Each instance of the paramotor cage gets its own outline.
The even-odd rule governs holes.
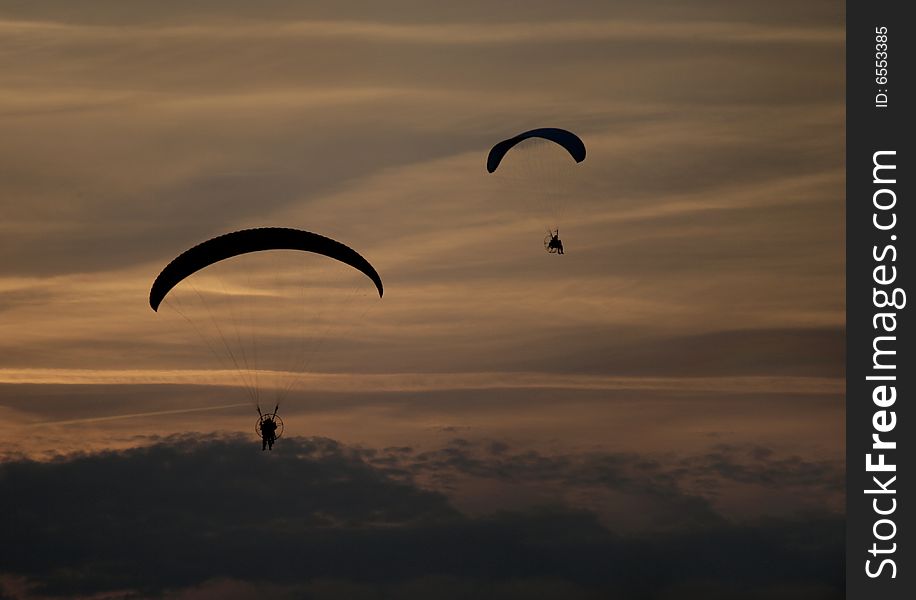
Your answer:
[[[257,435],[262,438],[263,434],[261,428],[263,422],[267,420],[273,420],[276,425],[275,437],[273,438],[276,440],[280,438],[284,430],[284,425],[282,420],[277,414],[262,414],[258,419],[255,430]]]

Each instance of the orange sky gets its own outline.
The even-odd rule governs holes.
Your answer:
[[[175,431],[252,431],[251,407],[203,408],[246,403],[246,396],[219,367],[194,334],[147,305],[148,288],[161,267],[185,248],[217,234],[246,227],[285,226],[315,231],[351,244],[378,268],[387,288],[347,344],[331,342],[318,372],[302,379],[286,405],[288,430],[360,444],[436,446],[452,438],[503,439],[531,448],[689,454],[713,443],[757,444],[815,460],[843,460],[844,196],[843,14],[833,3],[563,3],[439,5],[405,1],[393,6],[283,3],[257,15],[243,2],[179,13],[157,3],[132,10],[100,2],[93,10],[53,2],[0,9],[0,444],[6,453],[45,456],[48,452],[132,446]],[[562,225],[566,257],[547,256],[541,248],[544,224],[484,171],[485,152],[498,140],[537,126],[569,127],[584,139],[589,152],[568,189],[570,210]],[[767,500],[724,499],[765,512]]]

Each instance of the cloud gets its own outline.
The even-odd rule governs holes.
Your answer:
[[[648,376],[606,376],[579,374],[550,373],[545,371],[519,371],[500,372],[359,374],[353,373],[261,373],[278,377],[285,390],[343,393],[364,392],[409,392],[469,390],[518,390],[533,389],[580,390],[681,391],[727,393],[773,392],[778,393],[809,394],[839,393],[842,389],[842,380],[827,377],[725,376],[719,372],[711,376],[656,377]],[[0,369],[0,384],[64,384],[72,386],[105,385],[178,385],[231,386],[239,384],[239,375],[236,371],[204,370],[100,370],[58,369]],[[271,390],[270,384],[262,389]]]
[[[844,496],[844,466],[842,460],[794,455],[784,456],[769,447],[744,443],[720,444],[711,449],[679,456],[642,450],[612,452],[607,450],[564,452],[514,448],[499,440],[457,438],[444,447],[396,457],[402,468],[456,491],[468,486],[468,480],[489,481],[528,489],[534,499],[551,498],[589,508],[617,530],[678,530],[720,526],[725,518],[734,518],[736,508],[730,499],[754,490],[761,496],[757,501],[743,499],[742,514],[775,514],[819,508],[840,511]],[[641,507],[642,515],[621,518],[616,513],[623,497],[629,497],[625,504]],[[787,496],[793,494],[798,496],[793,502]]]
[[[144,594],[181,591],[186,597],[204,597],[223,587],[249,598],[252,590],[276,585],[279,594],[300,590],[399,590],[432,591],[450,582],[465,590],[485,589],[484,597],[513,598],[545,581],[547,597],[591,597],[612,592],[621,597],[661,598],[674,590],[719,588],[751,594],[776,586],[817,585],[826,590],[842,589],[842,519],[804,516],[733,523],[719,519],[661,532],[614,533],[591,512],[559,504],[470,516],[455,509],[444,494],[419,487],[410,475],[377,459],[411,456],[404,448],[388,452],[342,445],[327,439],[285,439],[273,454],[260,454],[247,439],[207,437],[170,437],[145,447],[123,451],[63,456],[49,462],[7,461],[0,466],[5,488],[15,491],[0,498],[0,516],[5,540],[0,556],[7,577],[27,578],[34,594],[75,596],[125,589]],[[573,487],[593,482],[619,489],[672,499],[677,493],[651,463],[637,457],[554,457],[500,452],[475,463],[460,452],[470,447],[459,443],[438,453],[436,469],[466,471],[489,477],[530,479],[561,478]],[[406,460],[430,468],[431,456],[419,454]]]
[[[706,40],[722,44],[792,43],[801,45],[822,44],[843,44],[842,31],[830,26],[788,27],[784,25],[716,21],[670,22],[621,20],[493,23],[483,22],[461,23],[403,23],[354,21],[290,21],[213,25],[154,26],[133,29],[92,25],[75,25],[50,22],[0,21],[0,30],[9,35],[26,36],[51,36],[73,42],[137,42],[138,38],[170,42],[230,39],[240,41],[274,41],[285,38],[294,40],[332,38],[361,42],[437,45],[507,45],[525,43],[551,44],[577,42],[678,42]]]

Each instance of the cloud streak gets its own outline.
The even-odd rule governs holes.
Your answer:
[[[826,26],[792,27],[754,23],[708,21],[678,22],[606,20],[602,21],[580,21],[492,23],[482,22],[436,24],[432,23],[416,24],[357,21],[315,21],[247,23],[240,24],[134,27],[130,28],[29,21],[0,21],[0,32],[24,39],[53,37],[75,43],[102,42],[136,43],[140,41],[222,40],[271,41],[286,38],[295,40],[327,38],[366,42],[432,45],[497,45],[527,43],[550,44],[558,43],[621,42],[688,42],[702,39],[721,44],[823,44],[842,45],[844,38],[842,30]]]
[[[663,391],[683,390],[692,392],[743,393],[761,392],[799,394],[834,394],[843,391],[844,379],[807,377],[607,377],[588,375],[506,372],[424,373],[377,374],[291,373],[283,374],[263,372],[265,380],[302,390],[348,392],[413,392],[445,390],[504,389],[539,389]],[[231,386],[239,384],[239,374],[234,371],[202,370],[144,371],[49,369],[0,370],[0,383],[25,384],[108,385],[132,385],[155,384]]]

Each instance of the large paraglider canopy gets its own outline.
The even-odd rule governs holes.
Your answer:
[[[586,156],[586,147],[580,138],[570,131],[558,128],[539,128],[524,132],[511,138],[502,141],[493,146],[488,155],[487,162],[487,171],[491,173],[495,172],[503,158],[510,150],[521,142],[534,138],[541,138],[555,143],[564,148],[577,163],[582,162]]]
[[[287,228],[258,228],[229,233],[206,241],[186,251],[168,264],[155,280],[150,292],[149,302],[154,311],[158,311],[159,306],[168,293],[181,281],[200,270],[222,260],[254,252],[273,250],[299,250],[323,255],[353,267],[370,278],[377,288],[380,298],[383,294],[383,285],[379,275],[372,265],[353,249],[332,239],[310,232]]]

